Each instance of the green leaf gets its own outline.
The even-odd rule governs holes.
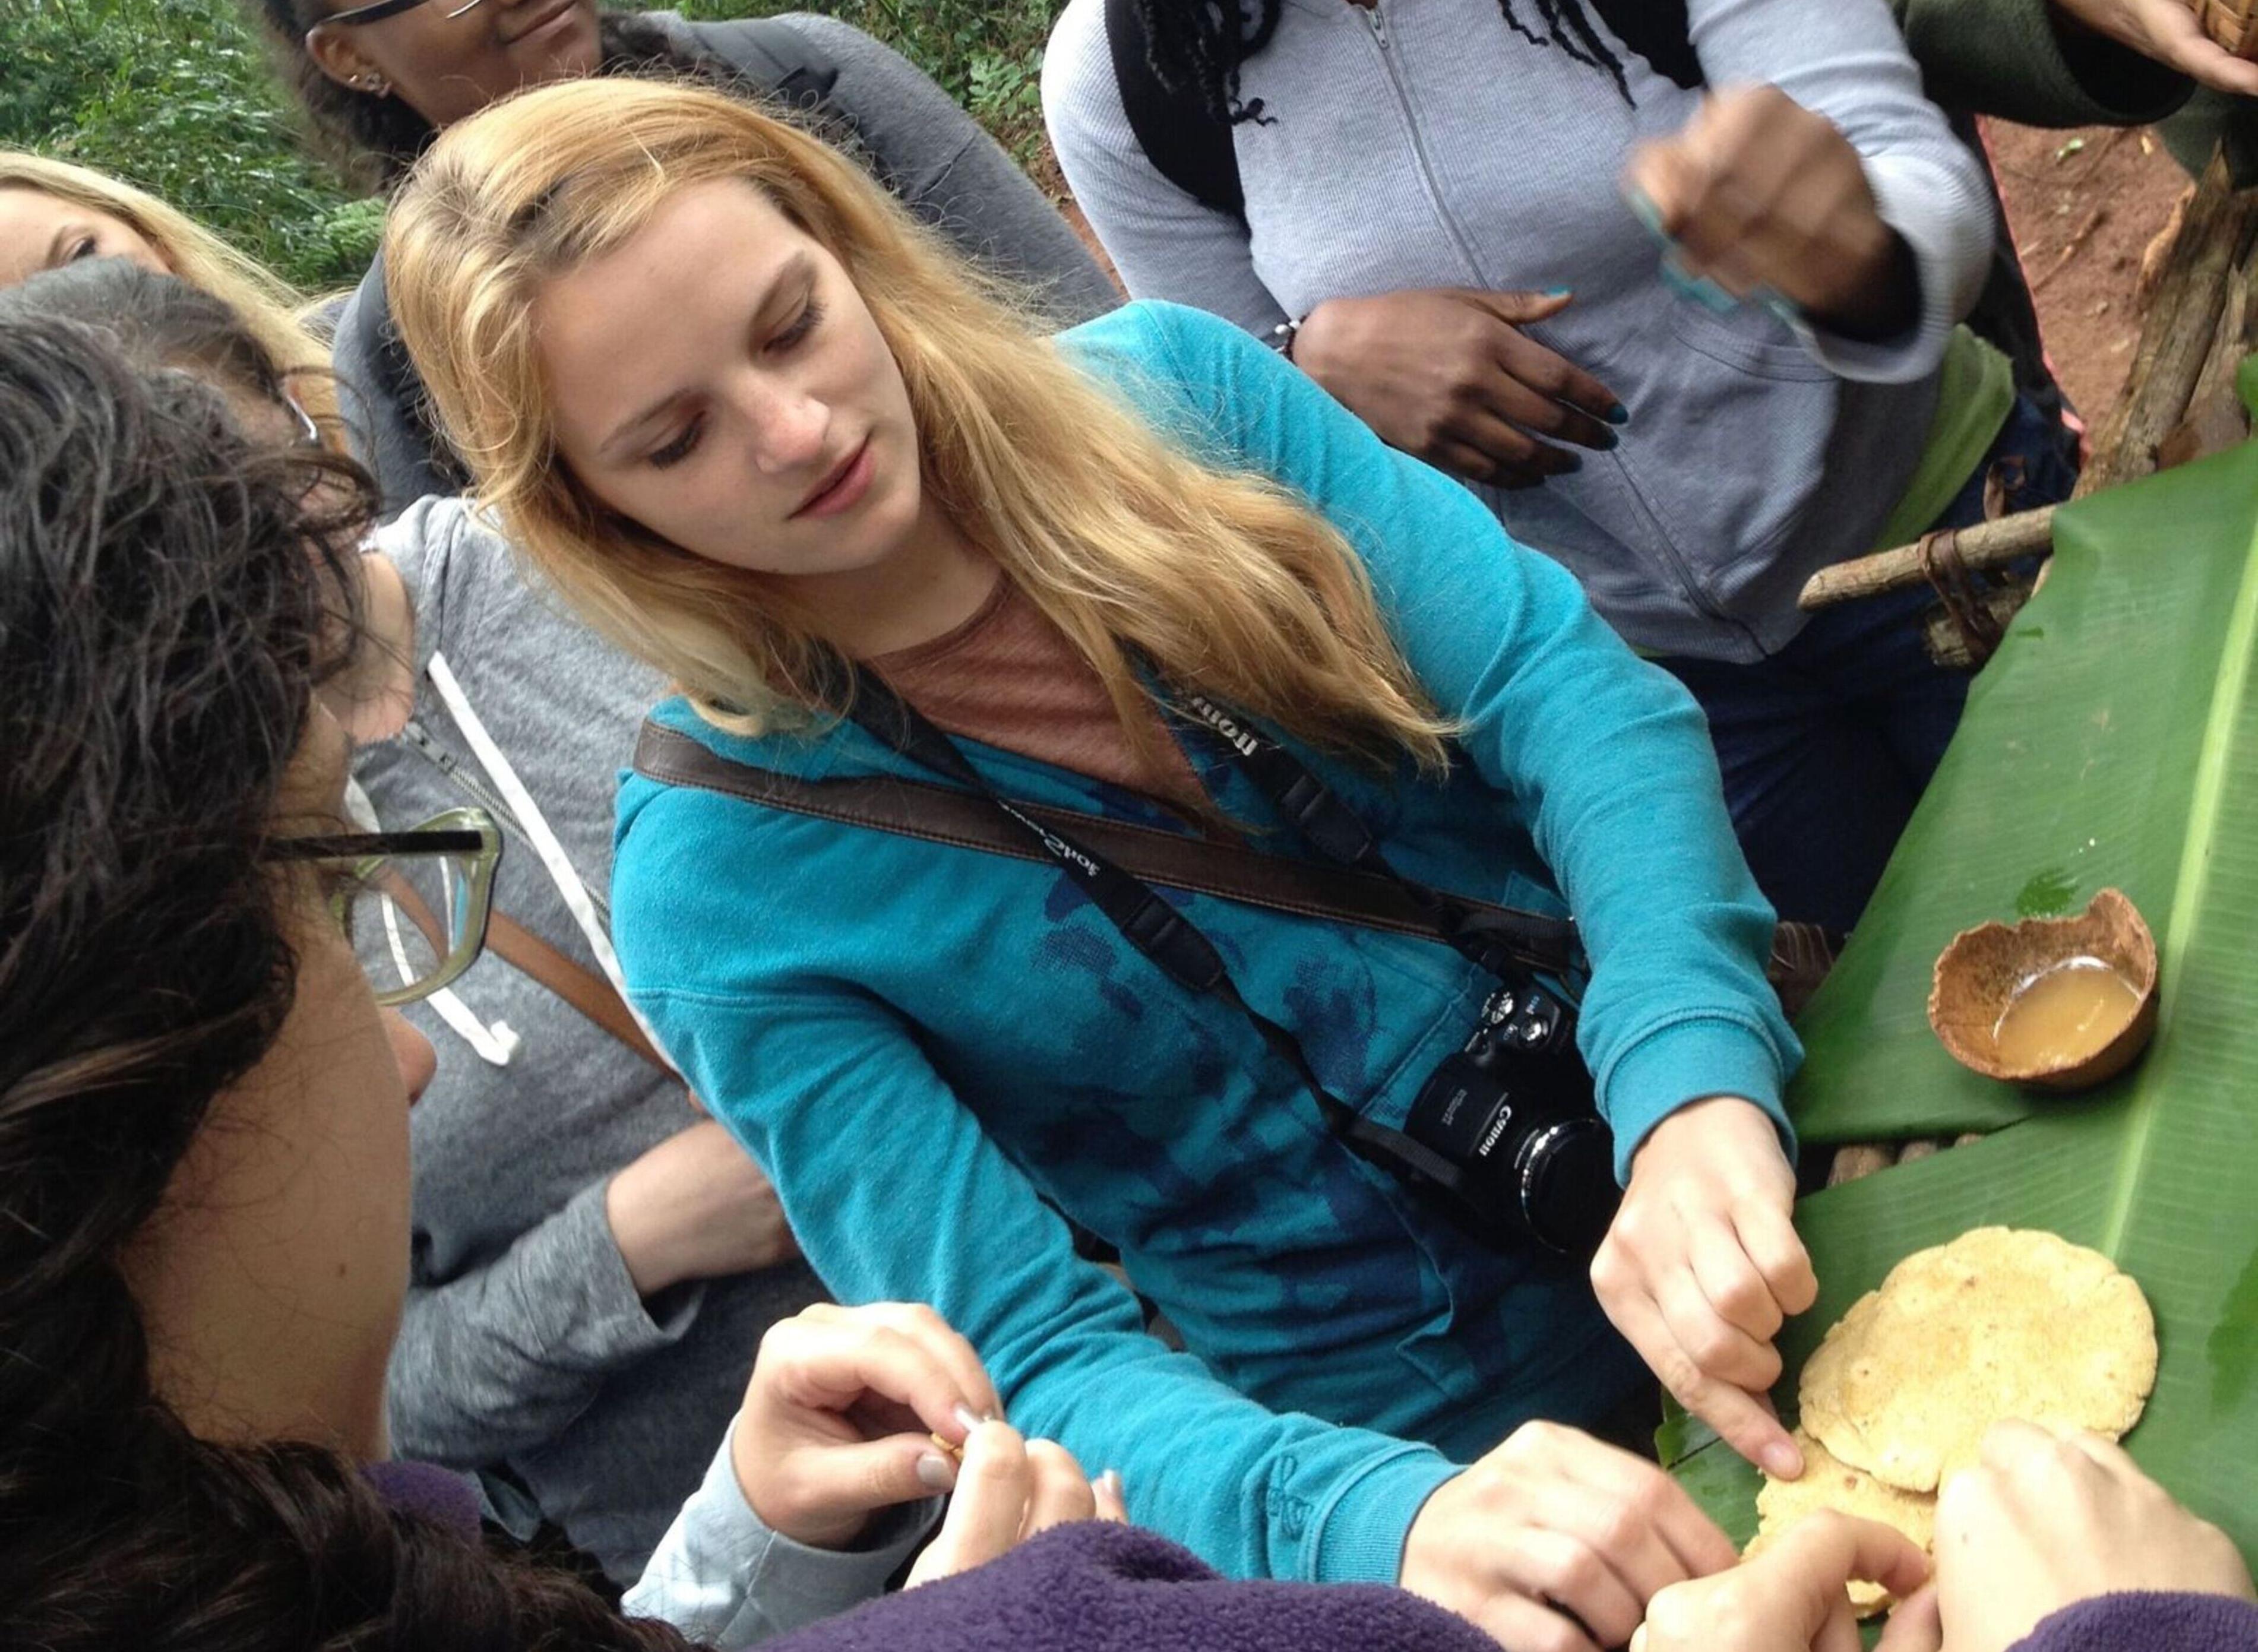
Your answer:
[[[1800,1365],[1827,1327],[1904,1255],[1988,1223],[2049,1229],[2112,1257],[2142,1285],[2157,1315],[2162,1357],[2156,1392],[2127,1449],[2167,1486],[2258,1558],[2258,443],[2066,507],[2057,517],[2056,570],[1973,687],[1965,720],[1836,972],[1801,1018],[1808,1059],[1789,1099],[1800,1133],[1813,1144],[1986,1131],[1985,1138],[1803,1200],[1797,1216],[1822,1284],[1820,1302],[1781,1336],[1786,1373],[1775,1398],[1792,1414]],[[2113,884],[2141,908],[2159,943],[2162,997],[2155,1042],[2130,1073],[2081,1098],[2041,1099],[1974,1075],[1947,1057],[1925,1020],[1933,960],[1958,929],[2026,910],[2075,907]],[[1729,1530],[1742,1530],[1757,1479],[1726,1447],[1695,1449],[1676,1470]]]

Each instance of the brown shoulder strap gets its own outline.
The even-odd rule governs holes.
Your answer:
[[[1203,893],[1273,910],[1436,939],[1434,922],[1398,883],[1376,875],[1304,862],[1224,843],[1015,800],[1019,811],[1084,845],[1146,882]],[[723,758],[693,738],[647,720],[638,737],[632,767],[651,779],[713,791],[785,811],[1026,861],[1041,861],[1046,854],[986,799],[953,788],[894,777],[813,782]],[[1798,1012],[1831,967],[1841,940],[1814,925],[1781,923],[1767,973],[1790,1016]],[[1529,915],[1460,896],[1466,906],[1517,925]]]
[[[671,1074],[674,1070],[651,1044],[613,985],[498,910],[488,916],[487,945],[498,956],[543,987],[657,1069]]]
[[[1303,916],[1330,919],[1435,939],[1435,923],[1396,883],[1376,875],[1304,862],[1218,841],[1016,800],[1013,807],[1077,841],[1147,882]],[[646,721],[639,736],[632,764],[637,772],[662,782],[695,786],[786,811],[1022,860],[1044,861],[1046,852],[987,799],[954,788],[894,777],[810,781],[723,758],[686,734]],[[1466,904],[1513,920],[1524,916],[1470,898]]]

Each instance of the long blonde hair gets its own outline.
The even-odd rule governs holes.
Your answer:
[[[293,394],[327,428],[332,428],[337,411],[329,349],[298,320],[305,301],[287,282],[184,214],[142,189],[99,171],[25,152],[0,150],[0,189],[25,188],[122,221],[153,248],[176,278],[227,304],[290,379]]]
[[[542,283],[626,243],[677,190],[715,179],[743,178],[842,264],[899,364],[920,436],[925,486],[959,529],[985,550],[1098,672],[1131,739],[1148,758],[1157,738],[1134,657],[1143,656],[1175,687],[1196,688],[1324,747],[1439,765],[1446,731],[1382,625],[1363,565],[1338,531],[1268,479],[1215,470],[1189,459],[1062,359],[987,281],[848,161],[812,137],[733,96],[681,86],[587,80],[529,90],[446,130],[391,208],[384,254],[394,313],[444,428],[509,536],[596,628],[670,676],[709,722],[744,733],[793,725],[837,705],[826,651],[783,579],[698,559],[621,521],[585,492],[559,456],[531,317]]]

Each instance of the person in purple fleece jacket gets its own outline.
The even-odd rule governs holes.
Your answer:
[[[2258,1646],[2258,1590],[2233,1540],[2177,1503],[2114,1443],[2090,1434],[2062,1439],[2027,1422],[2001,1422],[1985,1436],[1979,1463],[1948,1479],[1937,1500],[1934,1570],[1918,1549],[1889,1527],[1828,1513],[1805,1520],[1757,1558],[1730,1570],[1658,1592],[1630,1652],[1854,1652],[1859,1643],[1844,1585],[1852,1578],[1880,1583],[1899,1598],[1876,1652],[2245,1652]]]

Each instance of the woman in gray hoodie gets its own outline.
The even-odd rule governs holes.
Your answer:
[[[2007,364],[1958,328],[1985,279],[1994,230],[1987,179],[1928,101],[1885,1],[1254,0],[1217,9],[1181,0],[1071,0],[1055,28],[1044,67],[1045,112],[1064,173],[1133,295],[1197,304],[1267,338],[1392,443],[1466,479],[1520,540],[1566,563],[1619,633],[1685,678],[1709,714],[1743,849],[1781,915],[1849,928],[1956,721],[1965,681],[1930,667],[1907,614],[1871,606],[1807,626],[1795,596],[1816,569],[1981,509],[1984,475],[2010,449],[2025,462],[2019,503],[2058,496],[2070,482],[2058,447],[2019,417]]]

